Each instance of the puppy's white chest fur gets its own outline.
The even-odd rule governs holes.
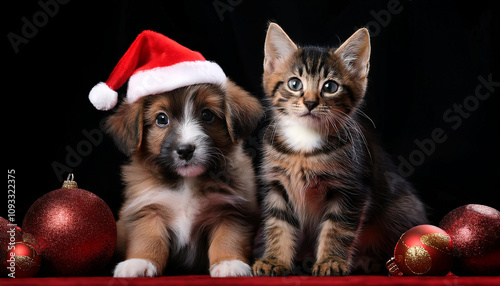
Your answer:
[[[289,120],[283,120],[280,127],[281,134],[284,136],[285,141],[289,147],[296,151],[303,151],[308,152],[312,151],[321,147],[324,141],[324,136],[317,130],[300,122]]]
[[[158,187],[151,189],[145,189],[143,194],[135,199],[128,205],[124,211],[134,213],[149,205],[159,204],[164,206],[168,210],[171,217],[168,226],[175,235],[176,236],[173,240],[173,245],[174,249],[179,249],[187,245],[190,240],[190,237],[193,223],[200,209],[200,200],[194,194],[195,178],[186,178],[182,184],[178,188],[172,189],[165,187]]]
[[[168,197],[166,202],[173,215],[172,229],[177,236],[177,247],[183,247],[189,242],[193,222],[199,211],[199,199],[193,196],[193,179],[186,179],[182,186],[176,190],[167,190]]]

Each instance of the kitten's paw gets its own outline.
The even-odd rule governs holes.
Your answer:
[[[255,276],[287,276],[291,272],[289,268],[279,262],[278,260],[274,259],[259,259],[254,263],[253,268],[253,272]]]
[[[235,260],[226,261],[222,261],[218,263],[213,264],[210,268],[210,273],[211,277],[233,277],[248,276],[252,276],[252,271],[249,265],[239,260],[235,259]]]
[[[133,258],[135,259],[129,259],[119,263],[115,268],[113,274],[114,272],[114,277],[144,277],[146,276],[153,277],[157,275],[157,270],[155,265],[151,262],[147,260],[143,259],[139,259]]]
[[[321,261],[316,262],[313,268],[312,274],[315,276],[344,276],[349,274],[349,267],[346,261],[338,257],[329,257]]]

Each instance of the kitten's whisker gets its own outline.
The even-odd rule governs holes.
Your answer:
[[[361,114],[361,115],[369,120],[375,129],[376,129],[376,126],[373,120],[364,112],[360,109],[358,109],[355,111]]]
[[[269,123],[264,132],[264,138],[266,138],[269,130],[271,129],[270,141],[271,145],[273,145],[276,134],[278,128],[278,124],[279,120],[277,117],[278,116],[274,116],[271,122]]]
[[[366,149],[369,156],[371,160],[373,159],[365,136],[359,123],[354,120],[351,116],[342,111],[337,109],[338,110],[333,110],[331,113],[337,118],[341,119],[341,124],[345,126],[343,128],[348,135],[352,141],[352,142],[356,142],[355,138],[353,136],[352,132],[353,132],[358,135]],[[356,154],[355,147],[353,144],[353,153]]]

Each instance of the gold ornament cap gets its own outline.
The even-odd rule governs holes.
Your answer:
[[[77,183],[78,182],[74,181],[74,175],[71,173],[70,173],[67,178],[68,179],[64,181],[62,187],[64,189],[77,189],[78,187]]]
[[[390,276],[394,276],[399,277],[403,276],[403,273],[402,273],[397,265],[395,260],[394,257],[391,257],[386,263],[386,268],[389,270]]]

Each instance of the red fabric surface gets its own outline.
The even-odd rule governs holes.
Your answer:
[[[187,285],[191,286],[202,285],[256,285],[260,286],[271,285],[295,285],[299,286],[314,285],[413,285],[417,286],[438,285],[459,285],[463,286],[472,285],[500,285],[500,277],[459,277],[450,275],[445,277],[398,277],[376,276],[357,276],[355,275],[343,277],[312,277],[304,276],[270,277],[230,278],[212,278],[207,275],[196,276],[166,276],[155,278],[123,278],[101,277],[69,277],[47,278],[6,278],[0,279],[0,285],[44,285],[56,286],[63,285],[67,286],[76,285],[131,286],[136,285],[144,286],[155,285]]]

